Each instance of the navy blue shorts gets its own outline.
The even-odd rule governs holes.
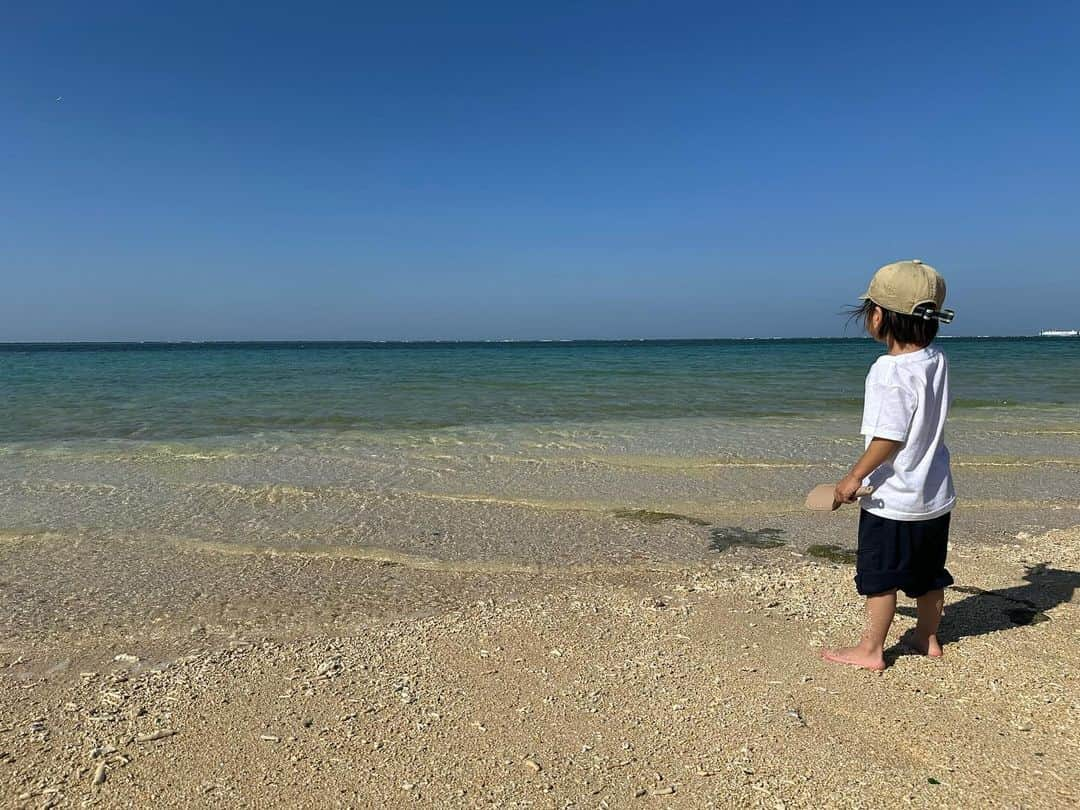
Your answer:
[[[953,578],[945,566],[951,513],[923,521],[900,521],[878,516],[860,509],[855,583],[859,594],[866,596],[884,593],[896,589],[902,590],[911,599],[953,584]]]

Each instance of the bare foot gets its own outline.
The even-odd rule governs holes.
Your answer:
[[[877,672],[881,672],[886,668],[882,652],[869,653],[858,647],[844,647],[846,648],[826,649],[822,651],[821,656],[826,661],[857,667]]]
[[[901,639],[901,644],[921,655],[936,658],[942,657],[943,651],[936,635],[932,634],[925,638],[920,636],[913,630],[906,633]]]

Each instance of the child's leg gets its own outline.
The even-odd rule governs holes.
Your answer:
[[[940,657],[943,653],[937,637],[937,633],[943,611],[944,593],[943,589],[938,589],[917,597],[917,624],[909,637],[905,639],[905,643],[921,653],[933,657]]]
[[[896,606],[896,589],[884,593],[868,596],[866,602],[867,623],[861,640],[857,646],[824,650],[821,656],[827,660],[878,671],[885,669],[883,653],[885,641],[894,618]]]

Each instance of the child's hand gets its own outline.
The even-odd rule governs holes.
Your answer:
[[[836,483],[834,494],[834,500],[838,503],[853,503],[856,499],[855,494],[862,485],[862,480],[849,474]]]
[[[862,456],[845,476],[837,482],[834,492],[834,498],[837,505],[844,503],[853,503],[856,499],[856,492],[862,486],[861,481],[894,455],[904,443],[875,436],[870,441]]]

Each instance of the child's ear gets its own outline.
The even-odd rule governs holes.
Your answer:
[[[884,315],[883,309],[875,303],[872,308],[868,322],[869,331],[872,337],[876,339],[880,338],[881,326]]]

